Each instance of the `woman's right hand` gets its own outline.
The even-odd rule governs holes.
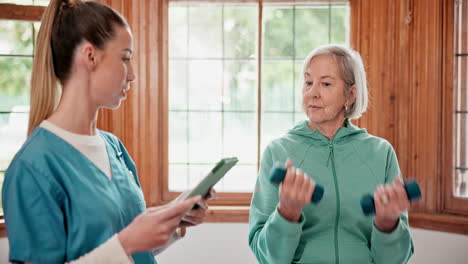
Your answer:
[[[286,162],[286,167],[287,171],[284,181],[280,184],[279,193],[279,202],[278,211],[283,217],[292,222],[298,222],[299,220],[304,206],[310,203],[312,195],[314,191],[315,187],[315,183],[310,177],[303,173],[300,169],[296,169],[292,166],[292,162],[288,159]]]
[[[164,246],[179,226],[183,217],[192,209],[195,204],[201,201],[201,196],[196,196],[189,199],[182,201],[167,204],[162,206],[149,208],[138,216],[125,228],[117,235],[125,251],[129,255],[139,252],[146,251]]]

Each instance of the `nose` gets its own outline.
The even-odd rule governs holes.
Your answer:
[[[131,63],[129,67],[128,66],[127,78],[128,82],[132,82],[136,79],[136,75],[134,71],[133,66]]]
[[[319,90],[320,85],[319,85],[318,81],[316,81],[314,80],[312,85],[308,86],[307,85],[304,89],[304,96],[310,96],[314,98],[319,98],[320,95]]]

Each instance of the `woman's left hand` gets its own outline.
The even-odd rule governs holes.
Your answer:
[[[380,231],[385,232],[392,232],[398,225],[400,216],[402,212],[407,211],[410,207],[410,203],[407,196],[403,183],[399,177],[396,175],[393,184],[380,185],[374,193],[374,201],[376,210],[376,214],[374,220],[374,224]]]
[[[210,200],[215,199],[216,195],[216,191],[212,188],[211,187],[209,194],[205,197],[203,197],[201,201],[196,204],[197,206],[193,208],[183,217],[179,227],[188,227],[195,226],[199,224],[203,223],[205,216],[206,218],[206,213],[208,209],[207,201]],[[183,193],[180,197],[184,197]]]

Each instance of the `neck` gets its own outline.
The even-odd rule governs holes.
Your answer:
[[[96,124],[98,113],[98,107],[92,103],[89,91],[89,85],[85,78],[80,80],[75,79],[67,82],[62,89],[63,91],[58,107],[48,119],[51,122],[64,129],[73,133],[88,135],[96,135]]]
[[[345,125],[345,122],[344,117],[340,117],[335,120],[328,121],[324,122],[312,123],[314,122],[309,122],[309,127],[313,130],[317,129],[320,133],[327,137],[330,140],[332,140],[334,136],[335,136],[339,129]]]

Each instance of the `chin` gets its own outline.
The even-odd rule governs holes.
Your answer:
[[[106,105],[102,107],[104,108],[112,110],[115,110],[119,108],[121,104],[121,100],[119,100],[118,103]]]

